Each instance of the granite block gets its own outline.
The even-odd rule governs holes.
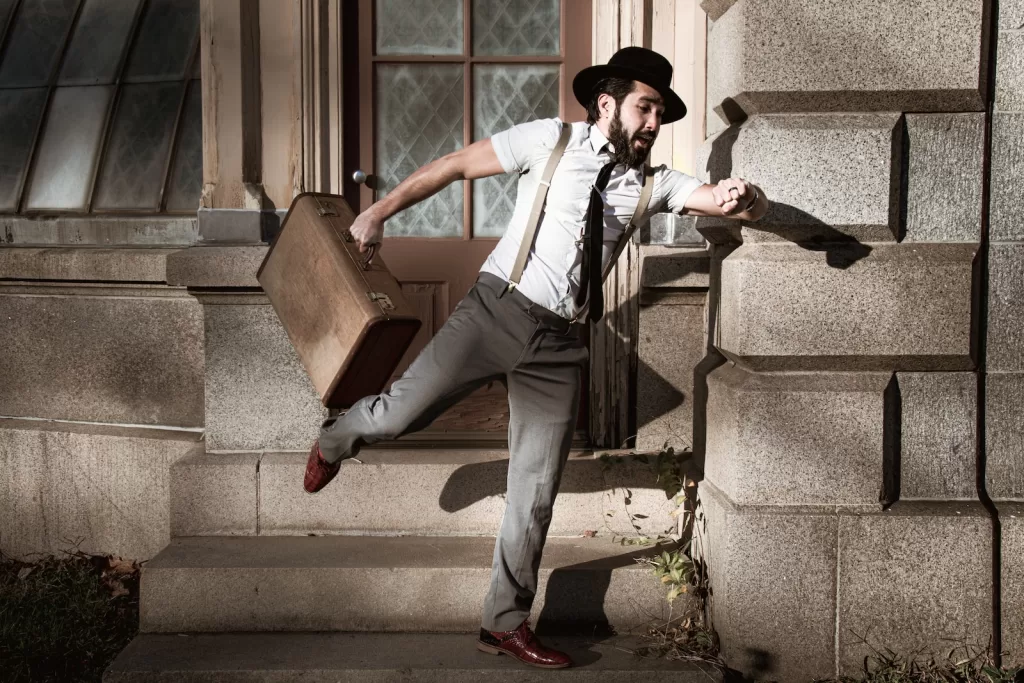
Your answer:
[[[893,3],[883,0],[823,4],[810,0],[739,0],[715,20],[708,35],[708,130],[715,133],[725,117],[722,108],[735,107],[748,114],[791,111],[899,111],[942,112],[983,111],[982,76],[984,3],[980,0],[954,0],[944,4],[941,12],[934,11],[933,3],[921,1]]]
[[[986,410],[985,414],[986,450],[985,482],[987,494],[994,500],[1024,500],[1024,408],[1024,373],[1006,373],[988,372],[986,379]]]
[[[168,284],[195,287],[246,288],[260,288],[256,274],[268,251],[268,246],[237,245],[233,246],[199,246],[180,251],[168,258],[167,267]]]
[[[899,503],[888,511],[870,514],[842,514],[839,519],[839,608],[838,639],[840,674],[855,675],[862,672],[864,657],[872,653],[871,647],[907,654],[945,656],[956,643],[986,647],[992,634],[992,522],[980,504],[956,503],[943,504]]]
[[[998,112],[1024,112],[1024,32],[1018,31],[1001,31],[998,40],[998,51],[996,59],[995,107]]]
[[[891,376],[885,373],[751,373],[731,364],[716,369],[708,376],[707,436],[705,474],[708,481],[739,505],[794,505],[877,504],[883,483],[885,391]]]
[[[1000,31],[1011,31],[1024,30],[1024,0],[1000,0],[999,5],[999,27]]]
[[[198,222],[196,216],[152,216],[122,217],[91,214],[86,216],[59,216],[55,217],[8,215],[0,216],[0,243],[24,246],[55,245],[84,246],[114,246],[121,245],[167,247],[173,245],[188,246],[198,239]]]
[[[988,266],[989,278],[986,362],[989,372],[1024,372],[1024,244],[990,244]]]
[[[171,522],[171,536],[257,535],[258,531],[258,515],[259,453],[201,453],[177,462],[172,468],[170,484]]]
[[[695,228],[695,216],[683,216],[671,213],[657,213],[652,216],[646,225],[640,228],[640,239],[643,244],[660,245],[686,245],[703,244],[704,239]]]
[[[141,425],[191,427],[203,425],[203,361],[202,308],[185,291],[159,286],[78,285],[61,287],[40,285],[18,286],[12,284],[0,287],[0,320],[19,322],[2,326],[0,334],[0,378],[0,415]]]
[[[166,263],[169,256],[179,250],[153,247],[147,248],[124,247],[118,248],[86,247],[49,247],[45,248],[16,247],[0,249],[0,278],[15,280],[58,280],[121,282],[147,282],[156,283],[166,281]]]
[[[261,294],[229,296],[200,295],[204,310],[206,339],[206,379],[205,390],[207,450],[261,450],[307,450],[319,432],[320,425],[327,413],[272,307]]]
[[[973,373],[898,373],[897,378],[902,409],[901,430],[901,499],[976,499],[976,468],[977,376]]]
[[[1024,166],[1024,113],[997,113],[993,114],[990,198],[990,238],[993,242],[1004,241],[1024,241],[1024,218],[1020,209],[1021,205],[1020,182],[1021,170]]]
[[[999,504],[1001,531],[1001,544],[1002,646],[1006,654],[1003,659],[1004,666],[1013,666],[1024,667],[1024,504]]]
[[[980,238],[982,194],[982,160],[984,149],[984,114],[907,114],[906,119],[908,139],[907,212],[904,240],[910,242],[934,242],[951,241],[976,242]]]
[[[852,252],[841,245],[818,245],[818,249],[788,244],[743,244],[722,261],[722,274],[719,349],[729,357],[755,370],[857,370],[952,371],[971,370],[972,266],[976,250],[972,244],[863,244],[865,251]]]
[[[22,420],[0,420],[0,549],[11,557],[26,557],[36,554],[56,554],[76,548],[87,553],[148,560],[170,542],[169,511],[170,469],[175,462],[202,450],[200,431],[129,428]]]
[[[710,268],[710,253],[702,247],[686,248],[659,246],[644,246],[641,250],[641,288],[670,288],[705,289],[709,288]]]

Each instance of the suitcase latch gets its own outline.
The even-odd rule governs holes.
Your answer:
[[[384,293],[368,292],[367,295],[370,301],[376,302],[385,310],[394,310],[395,307],[388,295]]]
[[[318,204],[317,214],[321,217],[339,217],[337,211],[330,205],[326,206]]]

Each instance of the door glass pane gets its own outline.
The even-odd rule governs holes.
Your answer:
[[[475,65],[473,71],[473,106],[474,140],[480,140],[520,123],[541,118],[557,117],[559,109],[559,65]],[[516,189],[518,178],[517,174],[502,174],[473,181],[473,235],[479,237],[500,237],[504,232],[512,215],[516,199]]]
[[[184,83],[125,85],[121,91],[99,179],[94,207],[100,209],[143,209],[158,210],[166,172],[171,138],[183,92]]]
[[[377,198],[382,198],[401,181],[421,166],[439,157],[463,147],[463,124],[464,90],[462,65],[404,64],[378,64],[376,72],[376,174],[378,178]],[[405,210],[388,221],[386,233],[393,236],[456,237],[463,233],[463,183],[455,182],[433,197]]]
[[[180,211],[195,212],[199,206],[202,184],[202,90],[200,80],[191,81],[182,113],[177,139],[174,159],[170,177],[166,205],[168,211]]]
[[[72,37],[62,68],[58,84],[63,85],[113,84],[140,0],[86,0]]]
[[[139,82],[183,79],[199,29],[199,0],[150,0],[145,10],[138,36],[135,42],[125,76],[125,82]]]
[[[25,87],[49,85],[50,77],[63,49],[68,30],[76,12],[78,0],[33,0],[22,3],[12,25],[0,68],[0,87]]]
[[[15,212],[18,207],[18,195],[38,124],[46,100],[47,88],[30,89],[0,90],[0,212]]]
[[[546,55],[560,55],[560,0],[473,0],[472,12],[473,50],[474,55],[503,56]]]
[[[459,55],[464,53],[464,29],[463,0],[376,0],[375,14],[376,28],[376,54],[381,55],[408,54]]]
[[[87,206],[92,177],[112,89],[108,86],[61,87],[55,90],[39,146],[28,196],[27,208],[34,210],[84,210]]]

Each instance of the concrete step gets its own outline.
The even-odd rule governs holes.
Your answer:
[[[499,450],[399,449],[365,449],[357,461],[345,461],[336,480],[314,496],[301,488],[307,453],[205,453],[176,464],[173,475],[171,528],[173,536],[351,534],[496,535],[505,505],[508,452]],[[566,465],[549,534],[557,536],[577,536],[591,530],[603,535],[656,535],[674,528],[673,503],[658,484],[653,455],[646,461],[626,452],[614,452],[602,458],[590,451],[574,451]]]
[[[475,537],[212,537],[178,538],[142,569],[140,626],[143,632],[317,631],[422,632],[471,632],[479,627],[483,602],[490,582],[494,538]],[[636,558],[661,552],[658,547],[627,547],[599,538],[548,538],[533,616],[540,627],[593,632],[593,627],[611,625],[620,633],[633,632],[667,616],[665,592],[648,567],[637,564]]]
[[[608,639],[561,637],[543,638],[544,643],[570,653],[576,666],[565,670],[549,671],[527,667],[507,656],[494,656],[476,651],[474,634],[233,634],[143,635],[135,639],[108,668],[103,677],[104,683],[287,683],[300,679],[306,683],[380,683],[384,681],[475,683],[486,680],[501,683],[539,683],[552,680],[594,683],[619,683],[623,681],[671,683],[711,683],[723,680],[720,673],[709,666],[640,658],[631,653],[637,641],[616,636]]]

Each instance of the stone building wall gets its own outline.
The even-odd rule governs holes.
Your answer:
[[[981,0],[956,0],[936,11],[933,2],[816,3],[797,0],[708,2],[708,131],[699,171],[713,181],[734,174],[760,182],[774,203],[762,222],[738,229],[703,220],[701,229],[716,244],[712,279],[719,278],[712,341],[722,358],[708,377],[706,476],[701,488],[715,622],[728,662],[743,671],[784,681],[857,673],[872,646],[904,653],[947,653],[951,641],[986,647],[994,636],[1021,662],[1021,537],[1013,501],[1024,492],[1019,416],[1012,387],[1021,370],[1020,321],[1012,309],[1020,290],[1019,230],[1012,226],[1023,129],[1009,112],[1020,108],[1018,32],[1022,4],[1003,4],[993,136],[990,279],[985,283],[985,156],[991,5]],[[980,321],[988,307],[987,375]],[[979,442],[978,423],[983,415],[987,438]],[[988,496],[1000,505],[999,524]],[[978,472],[988,474],[979,492]]]

